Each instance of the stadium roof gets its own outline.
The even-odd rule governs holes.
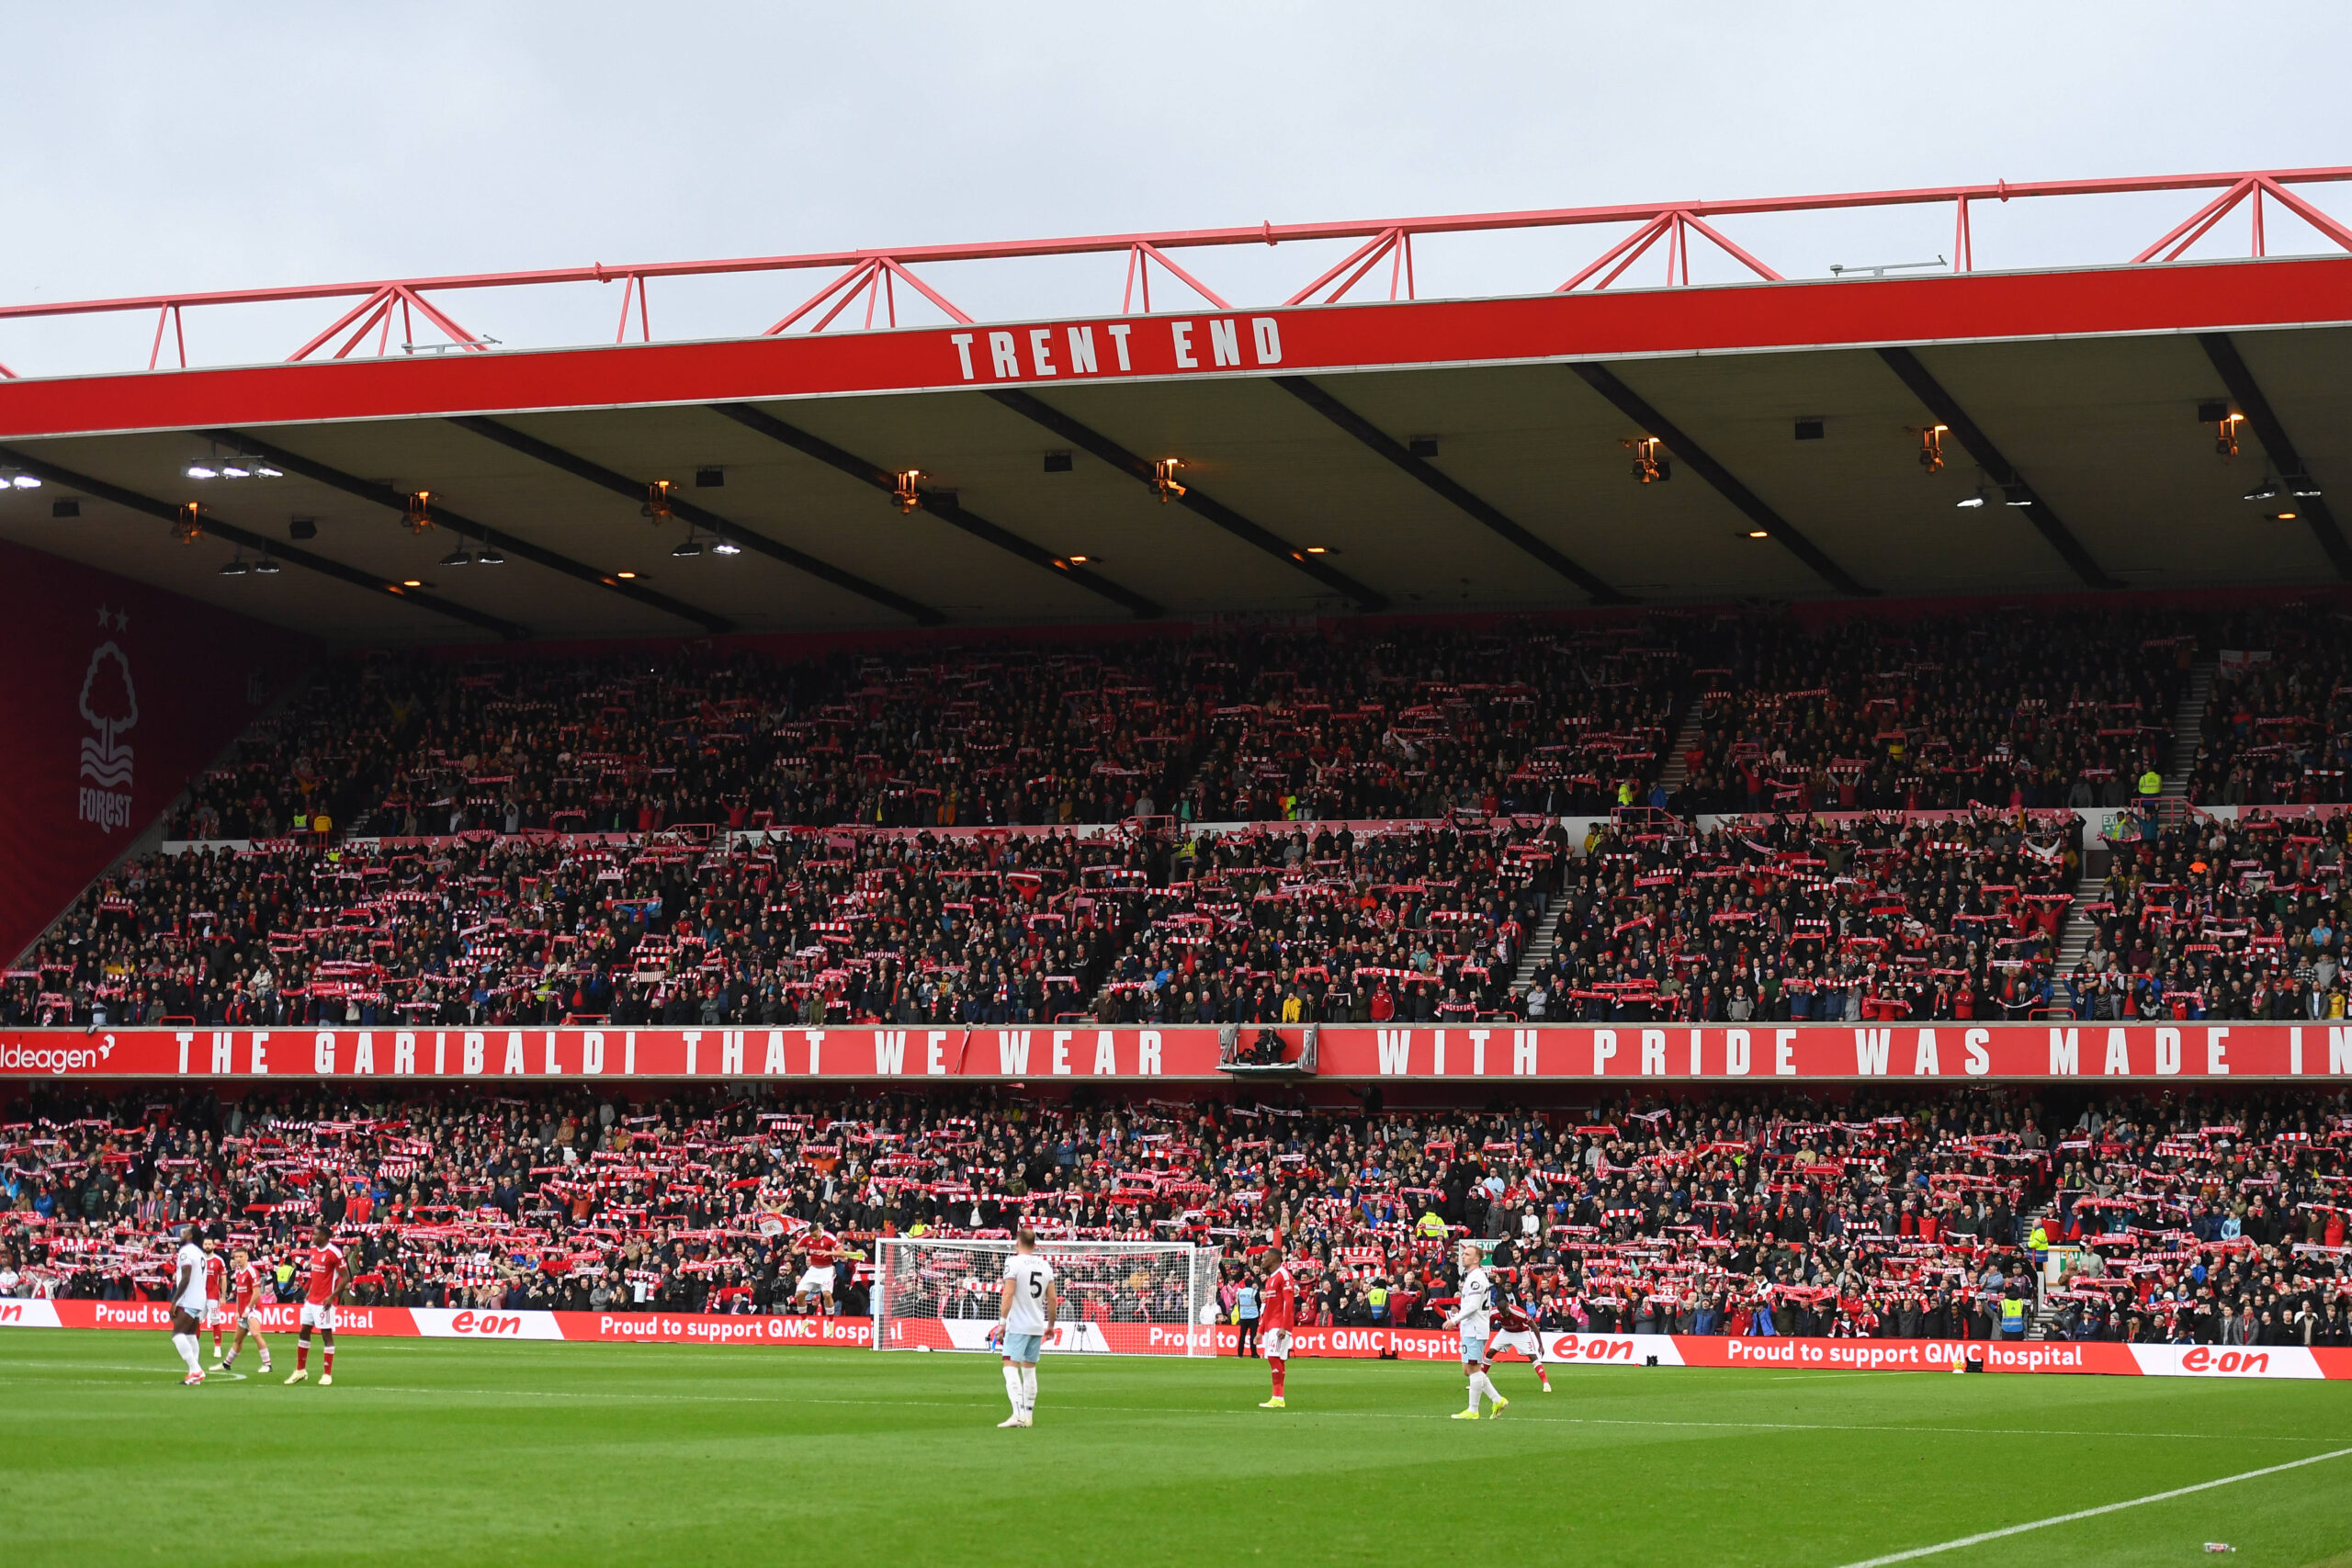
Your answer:
[[[2348,168],[1203,231],[336,286],[0,309],[9,318],[153,311],[156,329],[148,369],[0,379],[0,468],[42,482],[0,494],[0,536],[339,641],[624,636],[1399,611],[1549,609],[1618,603],[2335,583],[2352,578],[2352,554],[2322,491],[2352,471],[2352,232],[2290,187],[2352,176]],[[488,344],[454,320],[455,292],[621,279],[624,333],[648,337],[646,278],[822,267],[827,287],[763,334],[739,339],[523,350]],[[2023,272],[1970,270],[1972,203],[2156,190],[2211,197],[2130,263]],[[1784,280],[1716,226],[1745,214],[1934,201],[1953,205],[1955,269]],[[1537,295],[1440,301],[1411,297],[1414,235],[1612,224],[1628,232],[1562,287]],[[975,324],[915,268],[958,261],[1125,252],[1128,292],[1120,312]],[[350,302],[286,364],[164,367],[187,310]],[[1229,305],[1171,252],[1336,239],[1352,254],[1281,305]],[[2339,254],[2267,255],[2266,201]],[[2249,220],[2246,258],[2189,257],[2231,212]],[[1693,249],[1738,265],[1747,281],[1689,284]],[[1663,254],[1666,287],[1623,288],[1624,267]],[[190,478],[240,455],[277,478]],[[285,570],[222,576],[266,550]],[[937,324],[892,326],[916,302]],[[175,542],[193,502],[200,541]],[[449,352],[414,353],[426,323]]]

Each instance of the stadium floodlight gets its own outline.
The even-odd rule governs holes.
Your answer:
[[[250,569],[240,554],[232,558],[231,562],[223,563],[219,570],[219,574],[227,577],[238,577],[246,575]]]
[[[282,570],[281,565],[272,557],[264,554],[253,566],[252,570],[255,574],[266,575],[275,575]]]
[[[2251,502],[2266,501],[2277,498],[2281,491],[2278,480],[2267,475],[2258,484],[2245,491],[2242,499]]]
[[[477,564],[491,565],[505,565],[506,558],[492,545],[485,543],[481,549],[475,555],[474,559]]]
[[[251,470],[254,476],[266,479],[274,479],[283,477],[282,470],[263,460],[255,459],[251,461]]]
[[[1946,423],[1937,423],[1920,430],[1921,447],[1917,459],[1927,474],[1932,475],[1941,470],[1944,466],[1944,459],[1941,452],[1940,436],[1950,429]]]
[[[693,537],[690,531],[689,537],[673,547],[671,553],[673,558],[698,558],[703,553],[702,546]]]
[[[2289,476],[2285,481],[2290,493],[2298,498],[2319,498],[2323,492],[2317,482],[2307,475],[2299,474]],[[21,476],[17,481],[21,486],[25,481]]]
[[[218,469],[219,477],[229,479],[240,479],[251,477],[251,470],[242,458],[233,457],[220,461]]]
[[[463,567],[472,563],[473,558],[462,548],[455,548],[437,564],[446,567]]]
[[[710,552],[714,555],[725,557],[732,557],[741,553],[741,547],[721,535],[715,538],[710,547]]]
[[[2019,508],[2030,507],[2034,504],[2034,499],[2022,483],[2012,483],[2003,486],[2005,506]]]
[[[8,483],[14,488],[23,490],[32,490],[40,488],[42,481],[36,476],[19,471],[10,473]]]
[[[1662,440],[1653,435],[1639,438],[1621,439],[1620,446],[1634,454],[1631,473],[1637,482],[1645,485],[1668,480],[1671,476],[1670,463],[1662,457]]]
[[[1833,276],[1843,280],[1849,274],[1881,278],[1891,272],[1944,267],[1951,264],[1939,254],[1933,261],[1879,264],[1830,264],[1828,270]]]
[[[209,479],[220,477],[219,469],[209,461],[190,462],[184,470],[187,478],[198,479]]]
[[[1955,503],[1957,507],[1963,509],[1977,509],[1986,505],[1988,499],[1985,488],[1980,484],[1967,496],[1961,499]]]

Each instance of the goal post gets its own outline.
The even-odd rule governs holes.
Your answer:
[[[1061,1308],[1045,1347],[1055,1351],[1212,1356],[1221,1249],[1178,1243],[1039,1239],[1035,1251],[1051,1265],[1060,1287]],[[877,1349],[985,1349],[998,1313],[1004,1261],[1015,1250],[1012,1239],[879,1237],[872,1286],[873,1345]]]

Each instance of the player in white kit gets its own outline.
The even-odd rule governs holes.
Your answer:
[[[1024,1224],[1016,1234],[1016,1251],[1005,1260],[996,1334],[1001,1337],[1004,1377],[1013,1413],[1000,1427],[1026,1427],[1032,1426],[1036,1393],[1036,1366],[1046,1334],[1058,1313],[1058,1284],[1050,1264],[1035,1253],[1035,1233]]]
[[[200,1360],[200,1331],[209,1309],[208,1284],[208,1255],[200,1244],[198,1227],[192,1224],[184,1229],[175,1258],[170,1309],[172,1344],[187,1366],[184,1386],[198,1386],[205,1381]]]
[[[1464,1241],[1457,1249],[1457,1261],[1463,1274],[1456,1309],[1444,1319],[1447,1326],[1459,1328],[1461,1355],[1468,1384],[1468,1409],[1455,1414],[1454,1419],[1478,1419],[1482,1396],[1491,1402],[1493,1415],[1498,1416],[1509,1404],[1488,1379],[1487,1355],[1492,1320],[1493,1284],[1482,1263],[1483,1253],[1475,1242]]]

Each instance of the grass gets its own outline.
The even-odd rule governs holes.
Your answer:
[[[1575,1562],[1581,1568],[1749,1563],[1827,1568],[2352,1447],[2352,1392],[2328,1383],[1577,1368],[1558,1370],[1546,1397],[1521,1364],[1500,1369],[1511,1409],[1499,1421],[1459,1422],[1460,1373],[1442,1364],[1295,1361],[1287,1412],[1266,1412],[1261,1363],[1047,1357],[1035,1429],[996,1431],[1006,1404],[993,1358],[782,1348],[454,1343],[345,1338],[334,1389],[281,1386],[292,1347],[281,1341],[277,1376],[185,1390],[162,1335],[23,1331],[0,1335],[0,1559],[11,1563],[563,1562],[1111,1563]],[[1952,1568],[2018,1561],[2135,1567],[2200,1562],[2205,1540],[2233,1542],[2236,1568],[2311,1568],[2352,1550],[2352,1455],[1928,1559]]]

